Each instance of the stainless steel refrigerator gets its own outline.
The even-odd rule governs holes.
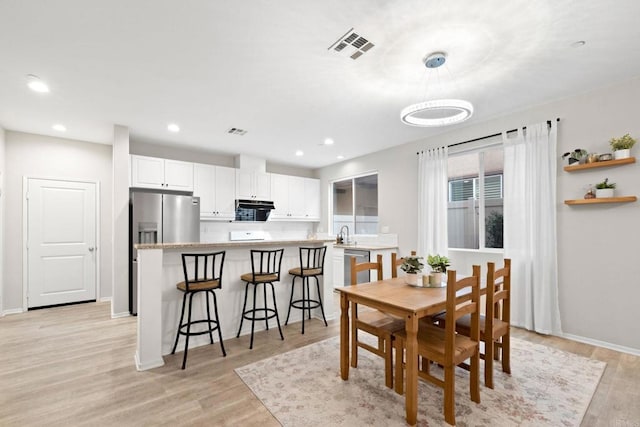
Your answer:
[[[200,198],[185,194],[180,194],[135,190],[131,190],[130,195],[129,226],[130,239],[129,260],[129,309],[131,314],[137,314],[137,251],[133,245],[140,243],[188,243],[200,241]]]

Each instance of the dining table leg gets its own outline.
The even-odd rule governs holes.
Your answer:
[[[418,345],[417,340],[418,322],[418,318],[416,314],[412,314],[407,316],[405,320],[406,340],[406,360],[405,364],[406,380],[406,393],[405,397],[406,411],[406,420],[409,425],[415,425],[417,421],[417,405],[418,367]]]
[[[341,314],[340,317],[340,362],[341,378],[344,380],[348,380],[349,372],[349,315],[348,311],[349,305],[349,300],[347,294],[341,292],[340,299]]]

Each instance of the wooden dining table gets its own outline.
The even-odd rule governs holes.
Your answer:
[[[349,311],[350,301],[365,306],[405,319],[406,341],[406,358],[405,369],[406,373],[405,390],[406,421],[410,425],[415,425],[417,421],[418,357],[418,345],[417,340],[418,322],[420,318],[436,314],[445,310],[446,298],[446,288],[438,288],[416,287],[406,284],[404,276],[384,280],[336,288],[340,293],[341,316],[340,321],[340,361],[341,379],[348,380],[349,374],[349,350],[350,342]]]

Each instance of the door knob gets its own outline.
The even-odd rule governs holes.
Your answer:
[[[91,252],[93,252],[95,248],[94,247],[90,247],[87,249]]]

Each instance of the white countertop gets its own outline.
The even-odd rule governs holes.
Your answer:
[[[203,249],[227,247],[231,248],[240,247],[271,246],[280,246],[285,245],[289,246],[294,245],[315,245],[322,244],[333,241],[333,239],[302,239],[300,240],[264,240],[242,241],[211,242],[205,243],[196,242],[176,243],[144,244],[136,244],[134,247],[139,250],[150,249]]]
[[[366,243],[350,244],[336,244],[334,243],[333,247],[336,248],[348,249],[371,250],[381,250],[392,249],[396,249],[399,247],[396,245],[379,245]]]

